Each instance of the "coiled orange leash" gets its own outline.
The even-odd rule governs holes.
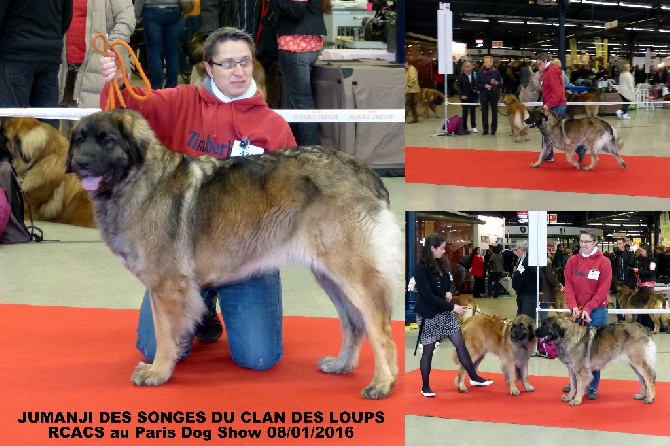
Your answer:
[[[120,70],[125,84],[128,88],[130,95],[137,100],[145,100],[149,98],[151,94],[151,85],[142,68],[135,54],[132,49],[127,43],[120,40],[115,40],[110,44],[104,34],[98,33],[92,36],[91,41],[91,45],[94,50],[100,54],[106,57],[109,49],[114,52],[118,61],[118,66]],[[124,46],[138,69],[139,74],[146,87],[146,94],[140,95],[131,88],[130,80],[124,65],[123,56],[117,48],[117,46]],[[121,93],[121,89],[116,78],[111,81],[110,92],[106,103],[105,110],[110,110],[116,108],[116,101],[118,97],[121,107],[126,108],[125,102]],[[102,40],[102,48],[97,44],[98,40]]]

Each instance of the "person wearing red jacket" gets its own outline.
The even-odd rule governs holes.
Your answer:
[[[259,153],[297,145],[287,122],[267,105],[252,78],[254,46],[252,37],[237,28],[220,28],[209,35],[204,45],[204,63],[208,75],[202,86],[186,85],[151,92],[151,96],[144,101],[133,98],[123,82],[116,59],[111,51],[99,60],[100,70],[107,84],[103,87],[100,104],[103,108],[110,93],[109,81],[119,79],[126,106],[139,112],[146,118],[163,144],[175,151],[193,156],[206,155],[222,158],[238,155],[240,143],[244,142],[248,151]],[[195,334],[202,343],[214,342],[221,336],[223,328],[216,312],[216,297],[218,296],[232,358],[238,365],[255,370],[265,370],[275,365],[283,355],[281,287],[278,271],[253,276],[239,282],[201,290],[208,310]],[[137,347],[149,362],[153,362],[156,346],[153,320],[148,291],[140,308]],[[186,342],[180,360],[189,355],[191,342]],[[146,93],[140,87],[130,87],[142,96]]]
[[[481,297],[481,293],[485,292],[484,271],[484,258],[480,254],[480,247],[475,247],[472,254],[472,258],[471,263],[470,272],[474,279],[473,292],[473,297],[477,298]]]
[[[559,118],[563,117],[567,108],[567,103],[565,86],[563,80],[563,72],[559,66],[554,63],[552,57],[546,53],[540,53],[536,58],[536,63],[541,73],[541,87],[543,106],[557,114]],[[554,162],[554,154],[553,147],[549,147],[545,157],[545,161]],[[585,146],[579,146],[577,149],[580,164],[583,159],[585,152]],[[545,143],[543,139],[543,148]]]
[[[570,257],[567,262],[564,270],[565,282],[565,293],[566,305],[572,312],[573,318],[582,322],[587,326],[596,327],[606,326],[608,322],[608,295],[612,277],[612,269],[610,260],[597,248],[598,236],[588,231],[580,231],[579,240],[580,248],[579,253]],[[597,399],[597,391],[600,379],[600,371],[593,371],[593,379],[589,385],[587,397],[591,399]],[[569,392],[569,385],[562,389]]]

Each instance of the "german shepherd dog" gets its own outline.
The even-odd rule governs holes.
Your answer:
[[[532,111],[526,122],[531,128],[537,127],[540,131],[545,142],[542,150],[536,162],[531,164],[530,167],[537,167],[543,162],[550,145],[555,149],[565,151],[567,161],[578,169],[589,170],[593,169],[598,163],[598,153],[602,151],[613,155],[621,168],[626,168],[625,164],[619,153],[623,146],[623,141],[617,137],[616,131],[606,122],[598,118],[566,119],[561,119],[553,112],[543,107]],[[590,155],[591,161],[588,166],[583,167],[573,158],[579,145],[584,145]]]
[[[506,104],[507,116],[515,143],[519,143],[521,138],[524,137],[526,141],[530,140],[528,129],[529,129],[528,125],[525,121],[529,118],[529,112],[525,105],[518,100],[514,94],[505,94],[502,101]]]
[[[475,368],[477,368],[488,352],[500,357],[501,369],[504,374],[512,396],[519,396],[520,392],[516,385],[516,379],[521,380],[525,390],[532,393],[535,389],[528,381],[528,362],[534,351],[536,345],[534,320],[526,315],[519,315],[512,321],[481,314],[477,314],[466,320],[462,327],[462,333],[466,343],[466,347],[472,358]],[[464,382],[466,373],[462,365],[454,382],[460,393],[467,392]],[[454,360],[458,365],[458,358],[454,354]]]
[[[556,345],[559,359],[567,366],[570,378],[570,392],[560,398],[572,406],[581,404],[585,392],[592,378],[592,371],[599,370],[618,360],[626,360],[639,378],[641,385],[641,393],[633,395],[635,399],[650,403],[654,402],[656,371],[655,373],[656,346],[648,329],[637,323],[620,322],[602,327],[586,327],[576,323],[567,318],[547,317],[535,332],[539,339],[545,341],[552,340]]]
[[[389,195],[380,178],[359,160],[342,152],[317,146],[285,149],[255,156],[218,159],[207,156],[193,158],[164,148],[142,115],[132,110],[119,109],[95,113],[80,120],[73,129],[68,163],[90,193],[103,239],[149,290],[157,345],[154,364],[138,363],[131,381],[137,385],[161,385],[169,379],[180,355],[183,338],[198,323],[205,309],[199,288],[237,281],[256,273],[276,269],[290,261],[309,266],[317,280],[334,303],[341,320],[343,342],[338,357],[323,357],[317,365],[323,373],[347,374],[356,367],[363,338],[367,334],[376,361],[373,381],[361,391],[364,398],[378,399],[388,396],[397,379],[396,347],[391,336],[392,291],[398,281],[401,258],[401,232],[389,208]]]

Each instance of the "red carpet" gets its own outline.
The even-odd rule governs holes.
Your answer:
[[[203,438],[184,439],[189,430],[210,430],[215,443],[220,443],[219,430],[231,428],[237,431],[260,430],[260,438],[226,439],[227,444],[373,444],[404,445],[404,388],[399,382],[390,398],[378,401],[363,400],[359,392],[372,379],[373,367],[372,355],[368,342],[364,343],[359,367],[350,375],[326,375],[316,369],[316,361],[325,354],[335,355],[339,351],[340,337],[339,320],[331,318],[284,317],[284,358],[272,370],[260,372],[245,370],[233,364],[224,339],[212,345],[194,344],[191,356],[177,366],[171,380],[166,385],[155,387],[135,387],[130,381],[132,370],[141,357],[134,347],[138,311],[16,305],[0,305],[0,344],[4,346],[0,374],[0,444],[8,445],[137,444],[165,445],[203,444]],[[24,412],[43,412],[48,411],[91,411],[93,420],[74,424],[49,422],[41,423],[18,423]],[[49,439],[49,426],[65,428],[63,433],[71,435],[96,433],[85,427],[101,428],[103,438],[90,440]],[[180,420],[147,422],[141,414],[153,412],[171,412]],[[403,350],[404,329],[401,322],[394,322],[393,329],[399,355]],[[126,412],[127,422],[107,423],[106,413]],[[129,431],[129,441],[110,438],[114,429]],[[200,422],[184,419],[185,412],[200,412]],[[262,422],[267,412],[270,417],[285,416],[285,422]],[[213,412],[226,415],[228,423],[214,419]],[[137,436],[138,427],[153,431],[154,439],[147,433]],[[124,415],[120,413],[117,421],[124,421]]]
[[[495,381],[492,386],[484,388],[472,388],[468,383],[469,393],[459,394],[453,383],[457,371],[433,370],[431,374],[432,389],[437,393],[435,398],[425,398],[420,394],[421,384],[420,372],[416,370],[407,374],[405,379],[406,399],[406,410],[408,414],[452,419],[580,429],[662,436],[670,436],[670,425],[667,421],[667,416],[670,412],[670,383],[664,382],[656,384],[657,397],[653,404],[646,404],[633,399],[633,394],[640,391],[639,381],[612,380],[602,379],[599,388],[599,399],[595,401],[585,400],[580,406],[572,407],[560,400],[561,389],[568,381],[568,377],[551,377],[532,376],[528,379],[536,389],[533,393],[522,391],[520,396],[512,397],[509,393],[502,374],[483,373]]]
[[[407,183],[418,183],[459,186],[549,191],[560,192],[573,192],[658,197],[665,198],[670,197],[670,185],[663,182],[648,183],[650,178],[663,178],[670,169],[670,157],[634,156],[623,154],[623,158],[627,165],[625,170],[619,167],[615,158],[608,154],[599,155],[599,165],[592,171],[579,171],[566,162],[564,152],[555,151],[555,162],[542,164],[539,168],[530,168],[529,164],[536,161],[539,152],[531,152],[461,149],[449,149],[414,147],[407,147],[405,151],[405,178]],[[585,162],[590,162],[588,154]]]

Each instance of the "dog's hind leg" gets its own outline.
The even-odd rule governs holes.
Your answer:
[[[591,149],[589,152],[590,154],[591,161],[589,165],[585,167],[581,168],[584,170],[590,170],[594,169],[597,165],[599,160],[596,150]]]
[[[542,149],[535,163],[531,163],[530,166],[532,168],[539,167],[540,165],[544,160],[548,151],[549,146],[550,145],[546,142],[544,137],[542,137]]]
[[[340,351],[336,358],[326,356],[320,360],[318,366],[321,371],[328,373],[350,373],[357,366],[359,354],[363,338],[365,335],[365,325],[360,312],[352,304],[338,285],[326,274],[312,269],[317,281],[328,295],[335,306],[339,316],[342,332],[342,341]]]
[[[338,280],[336,286],[342,290],[332,295],[333,289],[326,279],[326,290],[336,306],[340,316],[343,333],[343,339],[340,352],[336,358],[327,357],[320,360],[319,369],[328,373],[348,373],[356,366],[363,336],[366,332],[375,358],[375,370],[372,382],[361,391],[363,398],[378,399],[388,396],[396,381],[398,371],[396,347],[391,335],[391,326],[390,283],[384,281],[380,275],[375,273],[373,265],[348,264],[346,274],[337,274]],[[324,277],[317,278],[320,283],[324,283]],[[362,265],[364,270],[358,270]],[[336,283],[333,279],[332,284]]]
[[[156,343],[156,353],[152,364],[138,363],[131,380],[135,385],[159,385],[164,383],[170,378],[177,361],[183,350],[184,343],[191,336],[196,323],[205,311],[205,305],[199,293],[199,288],[189,279],[177,276],[166,280],[150,289],[150,296]]]

